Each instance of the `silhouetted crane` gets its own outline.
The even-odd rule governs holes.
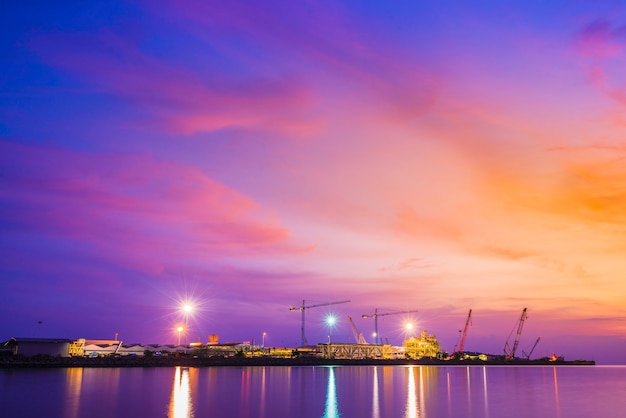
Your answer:
[[[347,303],[351,301],[349,300],[341,301],[324,303],[306,306],[305,300],[303,300],[301,305],[296,307],[291,306],[288,310],[293,311],[297,310],[301,311],[301,347],[305,347],[307,344],[305,333],[305,313],[306,309],[308,309],[323,306],[338,304]]]
[[[512,349],[509,345],[509,340],[515,330],[515,325],[506,341],[504,349],[504,355],[506,359],[511,359],[515,357],[515,353],[519,344],[520,339],[524,323],[527,318],[527,308],[524,308],[522,313],[519,319],[516,324],[517,330],[515,339]]]
[[[351,317],[349,316],[348,315],[348,319],[352,329],[353,334],[355,338],[357,344],[367,344],[367,342],[364,337],[363,334],[358,331]]]
[[[379,336],[378,329],[378,317],[381,316],[394,315],[398,314],[411,313],[418,312],[418,310],[413,310],[397,312],[392,312],[379,314],[377,309],[376,307],[374,314],[364,314],[363,313],[362,318],[374,318],[375,326],[375,344],[381,344],[381,340]]]
[[[541,338],[541,336],[537,338],[537,339],[533,345],[529,353],[527,355],[524,350],[522,350],[522,354],[524,355],[526,359],[530,359],[531,356],[536,347],[539,342]]]
[[[467,336],[467,334],[468,328],[471,323],[471,317],[472,311],[470,308],[464,328],[461,335],[460,340],[458,347],[458,352],[461,353],[464,351],[465,340]],[[453,354],[457,353],[456,346],[455,347],[454,351],[453,349]]]

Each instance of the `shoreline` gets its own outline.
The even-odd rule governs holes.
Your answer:
[[[272,366],[405,366],[409,365],[422,366],[568,366],[591,366],[595,365],[595,361],[586,360],[560,361],[514,359],[510,360],[490,360],[486,361],[476,360],[457,360],[421,359],[417,360],[395,359],[328,359],[312,357],[286,358],[256,357],[220,357],[216,356],[201,358],[178,356],[168,356],[166,357],[105,357],[95,358],[73,357],[54,357],[8,358],[0,359],[0,369],[60,368],[108,368],[149,367],[242,367],[257,366],[261,367]]]

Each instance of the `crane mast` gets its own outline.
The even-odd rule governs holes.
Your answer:
[[[346,303],[350,302],[350,300],[331,302],[312,305],[306,306],[305,299],[300,306],[293,307],[293,306],[289,308],[290,311],[294,311],[299,310],[301,313],[301,347],[305,347],[307,344],[305,333],[305,313],[306,309],[314,308],[316,307],[332,305]]]
[[[378,317],[381,316],[393,315],[398,314],[411,313],[418,312],[418,310],[413,310],[397,312],[392,312],[379,314],[377,308],[375,308],[375,310],[374,314],[364,314],[363,313],[362,318],[373,318],[375,323],[375,344],[381,344],[382,339],[379,337],[378,328]]]
[[[459,344],[459,348],[457,352],[456,348],[453,353],[460,352],[461,354],[464,350],[465,341],[467,336],[467,333],[469,325],[471,325],[471,319],[472,309],[470,309],[467,318],[464,328],[462,332]]]
[[[527,308],[524,308],[522,313],[517,323],[517,328],[515,340],[512,349],[509,345],[509,340],[512,334],[516,327],[514,327],[505,344],[504,351],[505,358],[510,359],[515,358],[515,353],[519,344],[520,339],[524,323],[527,318]]]

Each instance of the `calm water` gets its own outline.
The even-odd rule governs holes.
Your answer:
[[[479,367],[359,366],[355,367],[233,367],[211,368],[156,368],[0,370],[0,416],[13,417],[239,417],[243,418],[306,417],[377,417],[478,417],[482,418],[511,417],[626,417],[626,366],[572,367]]]

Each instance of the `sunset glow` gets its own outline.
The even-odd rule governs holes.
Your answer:
[[[333,307],[332,342],[354,341],[347,314],[366,337],[372,335],[375,323],[361,313],[416,310],[411,333],[432,332],[449,352],[457,343],[469,309],[474,313],[464,349],[499,354],[524,306],[529,309],[520,350],[542,336],[535,355],[593,359],[601,363],[626,363],[626,71],[626,7],[614,2],[575,3],[505,2],[334,2],[158,1],[96,2],[80,4],[10,4],[2,14],[0,122],[0,316],[3,338],[32,336],[107,339],[119,332],[120,340],[146,343],[167,342],[182,321],[190,342],[216,334],[223,341],[263,340],[277,346],[299,347],[301,318],[288,307],[351,299]],[[310,345],[329,341],[324,307],[306,311],[306,333]],[[400,345],[406,333],[402,315],[378,317],[380,340]],[[194,298],[172,301],[172,295],[190,295]]]

